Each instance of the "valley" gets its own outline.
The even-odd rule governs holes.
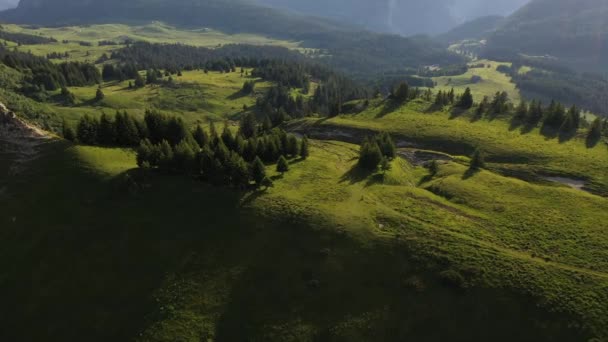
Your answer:
[[[447,341],[604,341],[608,336],[608,128],[604,112],[573,95],[547,100],[548,89],[528,86],[548,76],[562,79],[574,75],[524,58],[503,59],[440,48],[446,42],[357,31],[343,24],[236,1],[184,1],[169,8],[165,1],[107,2],[108,21],[83,18],[65,23],[70,14],[98,9],[66,0],[49,0],[42,5],[27,0],[16,10],[0,13],[0,149],[0,298],[1,340],[12,341]],[[139,8],[132,23],[110,9]],[[42,19],[43,12],[60,4],[70,11],[54,11]],[[168,12],[165,19],[156,18],[164,8]]]

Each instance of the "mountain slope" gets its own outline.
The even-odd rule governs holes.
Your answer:
[[[531,55],[549,55],[557,58],[561,62],[574,66],[591,70],[605,67],[605,63],[608,59],[608,46],[605,42],[608,38],[608,0],[535,0],[506,19],[502,26],[489,38],[488,50],[494,52],[499,51],[502,55],[506,51]]]
[[[453,28],[461,22],[475,19],[482,16],[495,15],[508,15],[527,2],[527,0],[496,0],[492,1],[470,0],[444,0],[426,1],[404,0],[314,0],[305,1],[293,0],[254,0],[262,4],[317,16],[322,16],[345,22],[359,23],[368,29],[376,31],[396,33],[404,35],[423,34],[437,34],[445,32]]]
[[[347,72],[366,75],[387,70],[391,71],[408,68],[415,68],[428,64],[447,64],[460,62],[460,58],[450,54],[439,45],[424,37],[408,38],[362,31],[353,27],[323,19],[292,14],[238,0],[132,0],[128,1],[114,0],[99,2],[74,0],[22,0],[18,8],[0,13],[0,20],[13,23],[48,25],[110,23],[122,22],[127,23],[156,20],[187,27],[209,27],[231,33],[253,33],[301,42],[304,47],[319,49],[324,61]]]
[[[446,43],[451,43],[471,39],[478,40],[486,37],[492,33],[503,21],[505,17],[497,16],[489,16],[485,17],[481,17],[465,23],[453,29],[446,33],[435,37],[440,41]]]

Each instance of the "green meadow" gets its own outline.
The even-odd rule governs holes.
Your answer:
[[[519,91],[514,83],[512,83],[510,77],[496,70],[499,65],[506,65],[510,66],[510,63],[503,63],[487,60],[478,60],[469,64],[470,68],[466,73],[455,76],[450,76],[434,77],[433,80],[436,84],[435,90],[449,91],[453,87],[456,93],[463,93],[467,87],[471,89],[476,102],[480,102],[485,96],[492,98],[496,92],[506,91],[509,95],[510,100],[514,103],[518,103],[520,99]],[[520,70],[521,74],[529,71],[529,68],[523,67]],[[483,67],[471,67],[483,64]]]
[[[176,43],[213,48],[219,45],[234,44],[269,45],[281,46],[291,49],[300,49],[299,42],[295,42],[273,39],[258,35],[242,33],[236,34],[229,34],[206,28],[189,30],[176,28],[160,22],[151,22],[153,23],[138,25],[108,24],[81,26],[53,27],[32,27],[9,24],[2,24],[2,28],[8,32],[22,33],[57,39],[57,43],[38,45],[27,45],[17,46],[18,50],[39,55],[46,55],[50,53],[70,53],[70,61],[94,62],[104,54],[110,55],[113,50],[121,48],[121,45],[114,45],[98,46],[99,41],[122,42],[126,40],[139,41],[145,41],[153,43]],[[89,43],[93,46],[81,46],[80,42]],[[16,44],[8,42],[11,47],[16,46]]]

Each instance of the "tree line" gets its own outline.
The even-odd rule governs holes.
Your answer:
[[[72,62],[67,62],[59,64],[52,63],[46,58],[35,56],[29,53],[13,51],[0,47],[0,61],[8,67],[24,72],[25,75],[23,89],[24,94],[29,96],[38,92],[51,91],[69,86],[87,86],[97,84],[101,81],[101,75],[98,69],[93,65],[88,63]]]
[[[113,120],[103,113],[99,119],[86,115],[81,118],[75,131],[64,121],[63,134],[66,139],[89,145],[137,147],[137,162],[141,168],[158,170],[173,173],[191,175],[214,184],[233,186],[239,188],[247,187],[253,182],[258,186],[267,186],[271,183],[266,176],[266,164],[276,164],[277,172],[284,173],[289,170],[288,158],[309,158],[309,147],[307,138],[298,139],[295,135],[289,134],[265,121],[258,123],[254,115],[248,114],[241,119],[235,134],[226,123],[221,133],[217,131],[215,124],[211,122],[208,131],[199,125],[191,132],[181,118],[167,116],[157,112],[147,111],[143,121],[136,120],[125,112],[117,112]]]

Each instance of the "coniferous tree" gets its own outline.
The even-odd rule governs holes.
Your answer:
[[[410,90],[408,84],[404,82],[401,82],[393,93],[393,97],[399,102],[403,102],[407,101],[410,97]]]
[[[186,173],[190,173],[194,172],[195,168],[196,153],[194,148],[190,144],[187,140],[183,140],[175,146],[174,153],[174,160],[175,169],[182,172]]]
[[[587,135],[587,139],[589,143],[594,144],[601,139],[603,125],[601,120],[598,116],[593,122],[589,130]]]
[[[359,160],[359,166],[367,170],[372,171],[376,170],[381,161],[383,156],[379,147],[375,139],[366,138],[361,146]]]
[[[235,150],[235,141],[227,122],[225,122],[221,138],[225,145],[231,150]]]
[[[122,146],[137,146],[140,140],[139,130],[138,129],[134,119],[133,120],[127,112],[121,113],[117,112],[114,120],[116,140],[117,143]]]
[[[262,181],[266,178],[266,170],[265,166],[259,157],[256,157],[253,162],[251,168],[251,177],[258,186],[260,186]]]
[[[254,137],[256,135],[257,127],[256,121],[254,115],[250,113],[248,113],[243,116],[240,122],[240,133],[247,139]]]
[[[98,139],[99,144],[108,146],[116,144],[116,133],[115,129],[114,124],[104,112],[100,118],[99,124]]]
[[[193,134],[194,141],[195,140],[198,144],[200,148],[202,148],[208,145],[209,145],[210,141],[209,142],[209,137],[205,131],[201,126],[199,123],[196,128]]]
[[[99,124],[97,120],[88,116],[86,113],[79,122],[77,129],[77,138],[80,143],[87,145],[96,145],[98,141],[97,139],[98,133],[98,128]]]
[[[432,160],[430,164],[429,165],[429,170],[432,177],[436,176],[439,171],[439,166],[437,160]]]
[[[299,147],[297,138],[293,135],[291,135],[291,134],[287,136],[287,139],[285,147],[285,152],[289,155],[293,157],[297,156],[299,153]]]
[[[137,73],[137,74],[134,81],[134,86],[137,88],[142,88],[147,84],[141,75],[142,74]]]
[[[95,101],[102,101],[105,97],[105,96],[101,88],[102,87],[98,87],[96,92]]]
[[[515,119],[521,122],[525,120],[528,116],[528,106],[526,102],[522,99],[519,104],[515,110],[515,112],[514,119]]]
[[[460,98],[458,103],[457,106],[458,107],[465,109],[470,109],[473,105],[473,98],[470,87],[467,87],[464,93]]]
[[[479,149],[476,149],[472,156],[470,164],[470,169],[473,170],[478,170],[485,167],[485,156],[483,152],[478,148]]]
[[[76,140],[76,135],[74,131],[70,125],[69,125],[65,119],[63,119],[62,124],[62,134],[65,140],[72,141],[72,142]]]
[[[305,160],[306,159],[309,157],[309,145],[308,140],[306,136],[304,136],[301,141],[300,152],[300,157]]]
[[[281,155],[278,161],[276,171],[282,174],[289,171],[289,165],[286,158],[285,157]]]

